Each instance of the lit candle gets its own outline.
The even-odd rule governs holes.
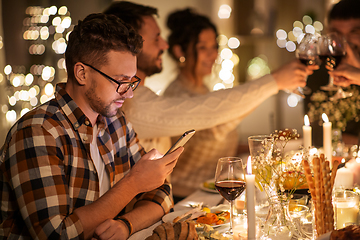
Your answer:
[[[253,174],[252,173],[251,158],[249,155],[247,165],[246,186],[246,201],[247,207],[248,237],[249,240],[253,240],[256,239],[256,235],[255,212],[255,175]]]
[[[322,115],[323,122],[324,120],[323,127],[323,144],[324,152],[325,156],[330,163],[331,168],[332,166],[332,124],[329,120],[326,114],[324,112]]]
[[[308,117],[306,114],[304,117],[304,124],[302,128],[303,132],[303,140],[304,148],[310,150],[312,143],[312,127],[310,126],[310,122]]]
[[[352,189],[354,186],[354,179],[353,172],[349,169],[345,167],[338,169],[336,175],[334,185],[335,188],[340,188],[342,187],[346,189]]]

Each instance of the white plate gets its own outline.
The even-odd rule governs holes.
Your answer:
[[[167,222],[173,223],[173,220],[177,217],[183,214],[184,214],[190,210],[192,209],[184,209],[186,210],[182,210],[171,212],[167,214],[162,217],[162,220],[164,223]]]
[[[205,182],[200,184],[199,188],[204,191],[212,193],[219,193],[217,190],[209,188],[204,187],[204,183],[208,183],[208,182],[212,183],[210,182],[214,183],[214,179],[210,179],[206,181]]]
[[[173,223],[173,220],[177,217],[183,214],[184,214],[189,211],[189,209],[185,209],[183,210],[175,211],[167,214],[162,217],[162,221],[164,222],[168,222]],[[212,213],[213,212],[217,210],[222,211],[228,211],[229,209],[229,205],[221,204],[223,205],[216,206],[211,208]],[[225,224],[216,225],[212,225],[213,228],[223,226],[230,223],[223,223]]]

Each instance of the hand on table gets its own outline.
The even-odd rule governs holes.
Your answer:
[[[107,219],[95,229],[95,232],[93,237],[92,240],[105,240],[109,239],[114,240],[124,240],[128,238],[129,236],[129,231],[127,227],[122,221],[118,221],[111,219]]]
[[[318,70],[319,66],[315,65],[306,66],[303,64],[297,59],[294,60],[282,66],[278,69],[274,71],[271,73],[278,85],[279,90],[292,89],[294,89],[298,87],[304,87],[306,86],[306,82],[307,76],[312,74],[314,70]]]

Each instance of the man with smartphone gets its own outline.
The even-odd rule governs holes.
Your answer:
[[[0,180],[1,198],[0,239],[111,239],[127,239],[130,235],[159,221],[163,215],[171,210],[173,203],[171,196],[171,186],[165,179],[172,171],[183,148],[181,147],[164,157],[155,149],[146,153],[139,143],[131,124],[119,110],[125,99],[131,98],[140,80],[135,75],[137,70],[136,63],[137,55],[142,47],[142,37],[115,16],[101,14],[91,14],[77,24],[70,35],[65,55],[68,75],[68,82],[57,84],[55,98],[34,109],[19,119],[9,131],[4,145],[0,151]]]

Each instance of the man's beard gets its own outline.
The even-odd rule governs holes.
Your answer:
[[[156,59],[152,58],[148,55],[142,52],[141,52],[138,57],[137,67],[138,69],[146,74],[146,76],[150,76],[154,74],[159,73],[162,71],[162,66],[158,67],[155,63]],[[163,51],[160,51],[157,57],[159,57],[162,55]]]
[[[85,93],[85,97],[86,95],[89,104],[92,110],[96,112],[105,117],[109,117],[108,118],[112,117],[116,115],[117,111],[111,112],[111,103],[107,105],[98,97],[95,90],[97,86],[98,85],[94,82],[96,81],[92,81],[90,88]]]

